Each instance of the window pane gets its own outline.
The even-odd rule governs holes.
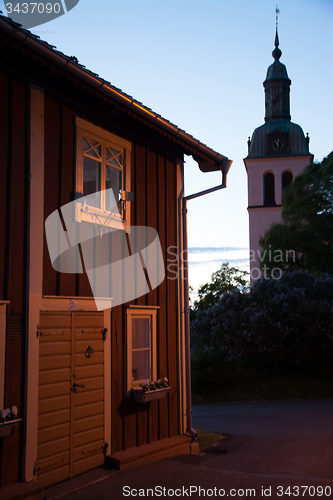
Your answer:
[[[94,140],[90,138],[84,138],[84,155],[86,155],[101,159],[101,143]]]
[[[95,197],[90,195],[89,199],[89,205],[96,207],[100,207],[101,176],[100,175],[100,162],[84,157],[83,180],[83,195],[86,196],[96,193]]]
[[[106,146],[106,158],[107,164],[111,166],[113,165],[119,168],[122,168],[123,164],[123,160],[122,151],[116,149],[110,146]]]
[[[143,351],[133,351],[132,356],[132,380],[135,381],[146,380],[146,379],[150,380],[149,358],[150,352],[148,349]]]
[[[132,318],[132,349],[150,348],[149,341],[149,318]]]
[[[122,186],[122,171],[106,166],[106,189],[112,188],[113,192],[116,202],[118,202],[120,198]],[[107,197],[106,202],[106,209],[109,210],[113,209],[111,197]]]

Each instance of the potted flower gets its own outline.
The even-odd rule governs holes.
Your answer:
[[[18,410],[16,406],[12,406],[12,408],[3,409],[0,413],[0,438],[3,437],[8,436],[13,434],[18,424],[21,420],[21,419],[17,417],[18,413]]]
[[[165,376],[163,379],[159,379],[154,382],[150,382],[147,380],[142,384],[140,384],[141,389],[132,389],[132,396],[135,402],[140,403],[148,402],[153,400],[165,398],[170,390],[171,388],[169,384],[168,380]]]

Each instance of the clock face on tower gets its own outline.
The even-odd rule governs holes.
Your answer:
[[[271,147],[273,151],[283,151],[285,148],[285,144],[283,140],[279,138],[276,138],[272,140]]]
[[[268,144],[269,154],[271,154],[275,155],[281,153],[287,153],[288,149],[287,144],[287,135],[285,134],[281,134],[281,133],[277,135],[273,134],[268,137]]]

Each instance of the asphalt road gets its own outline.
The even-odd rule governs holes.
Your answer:
[[[228,449],[223,458],[224,469],[251,473],[296,476],[333,479],[333,400],[285,401],[262,402],[230,403],[215,405],[197,405],[194,409],[194,428],[215,431],[219,431],[228,434],[224,446]]]
[[[188,455],[167,459],[131,470],[114,472],[98,469],[51,488],[46,493],[46,500],[115,500],[127,498],[224,498],[272,498],[276,499],[311,498],[333,498],[333,400],[321,400],[317,401],[291,401],[230,403],[215,405],[194,405],[194,428],[217,431],[227,434],[226,438],[207,452],[198,456]]]

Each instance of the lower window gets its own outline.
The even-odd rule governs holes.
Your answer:
[[[151,382],[157,379],[157,366],[156,325],[157,307],[143,306],[129,306],[127,309],[127,390],[130,392],[132,388],[139,388],[140,384],[147,382]]]

